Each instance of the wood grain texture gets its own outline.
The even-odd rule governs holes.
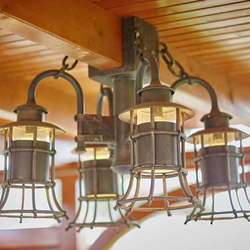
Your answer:
[[[59,51],[81,61],[85,62],[97,68],[104,69],[118,67],[122,66],[122,42],[121,38],[122,26],[122,19],[102,9],[86,0],[76,1],[63,0],[51,1],[42,0],[40,1],[25,0],[20,2],[15,0],[0,0],[0,21],[1,27],[12,32],[37,43],[42,44],[49,48]]]

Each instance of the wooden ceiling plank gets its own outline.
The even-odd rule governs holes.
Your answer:
[[[0,0],[0,9],[1,17],[0,19],[1,27],[32,41],[42,44],[50,48],[61,52],[95,67],[102,69],[121,67],[123,62],[122,53],[122,19],[99,7],[91,3],[87,0],[78,1],[62,0],[50,1],[42,0],[38,1],[26,0],[21,1],[15,0]],[[61,11],[56,11],[59,5]]]
[[[229,76],[233,76],[244,75],[249,75],[250,71],[250,69],[236,69],[238,70],[234,70],[222,71],[225,73]]]
[[[180,48],[184,51],[188,51],[189,52],[195,50],[202,50],[212,48],[225,46],[239,44],[249,43],[250,41],[250,36],[246,36],[248,37],[242,37],[235,39],[231,39],[220,41],[215,41],[217,42],[212,41],[204,43],[200,43],[195,45],[185,46],[186,47],[182,46],[178,47],[177,46],[175,47]]]
[[[223,55],[224,56],[218,55],[217,59],[216,57],[212,57],[208,59],[206,59],[206,63],[224,62],[224,61],[229,63],[230,64],[235,64],[238,60],[244,62],[245,62],[248,57],[249,57],[250,53],[250,49],[248,50],[243,50],[242,53],[239,53],[236,55],[232,53],[233,54]]]
[[[135,4],[142,3],[148,3],[154,1],[159,1],[157,0],[118,0],[120,1],[114,0],[101,0],[98,1],[94,0],[95,4],[102,8],[107,9],[113,8],[122,7]],[[93,2],[93,0],[89,0],[92,2]]]
[[[250,61],[248,58],[247,60],[241,61],[234,60],[236,61],[232,64],[230,64],[230,68],[236,68],[234,69],[241,68],[249,68],[250,66]],[[221,65],[221,68],[226,68],[229,66],[227,65]]]
[[[206,62],[210,59],[221,57],[225,57],[230,56],[237,57],[239,55],[246,54],[250,54],[250,45],[248,48],[244,49],[233,50],[223,51],[218,51],[217,53],[213,53],[202,55],[197,55],[196,58],[197,59],[204,61],[206,61]]]
[[[186,41],[197,38],[197,39],[201,38],[206,37],[222,36],[233,38],[234,37],[241,36],[243,32],[249,31],[250,27],[250,24],[238,24],[240,25],[235,25],[226,27],[213,29],[203,30],[197,30],[193,32],[183,33],[185,34],[179,34],[171,36],[167,35],[167,31],[159,32],[159,37],[162,38],[167,38],[168,42],[171,43],[182,41]]]
[[[1,44],[0,45],[1,45],[1,49],[5,50],[14,48],[19,48],[24,47],[37,45],[37,44],[31,41],[26,39],[21,39],[23,40],[16,40]]]
[[[160,36],[168,35],[169,36],[181,34],[186,33],[203,30],[208,30],[222,28],[235,25],[245,24],[250,22],[250,16],[245,16],[247,17],[240,17],[233,19],[220,21],[214,22],[205,23],[201,24],[188,26],[184,27],[181,27],[173,29],[165,29],[163,25],[159,31]],[[163,31],[167,32],[165,33],[165,35]]]
[[[7,35],[11,35],[12,33],[12,32],[5,30],[0,27],[0,36]]]
[[[227,19],[231,17],[242,16],[247,15],[249,12],[250,5],[249,1],[238,2],[234,2],[230,4],[223,4],[219,1],[215,4],[207,8],[197,9],[191,11],[187,11],[185,7],[185,11],[180,13],[176,12],[172,12],[171,14],[166,15],[156,16],[152,18],[144,18],[145,21],[153,25],[164,23],[171,23],[171,26],[175,27],[184,26],[192,24],[196,24],[205,22],[213,20],[220,20]]]
[[[188,29],[182,33],[182,32],[174,34],[170,34],[172,33],[172,30],[170,30],[170,32],[167,30],[159,31],[159,37],[162,38],[167,37],[172,41],[174,41],[184,39],[188,39],[189,37],[193,37],[198,36],[196,37],[202,36],[200,37],[206,36],[210,36],[221,34],[233,33],[237,31],[240,31],[249,30],[250,26],[250,24],[248,23],[238,23],[240,24],[235,24],[227,26],[214,28],[200,29],[196,29],[194,30]]]
[[[19,47],[9,49],[1,50],[0,51],[0,56],[10,56],[23,54],[24,56],[24,54],[33,53],[35,51],[44,50],[45,47],[43,45],[39,45],[35,44],[34,45],[24,46],[19,48]]]
[[[232,70],[245,69],[250,69],[250,60],[248,59],[247,59],[243,61],[234,61],[233,65],[232,63],[230,64],[224,64],[220,65],[220,69],[224,70],[228,70],[228,71]]]
[[[19,36],[12,34],[7,34],[9,35],[0,36],[0,45],[13,42],[17,42],[24,41],[25,39]]]
[[[220,46],[211,48],[207,48],[204,50],[188,51],[188,54],[193,57],[196,57],[198,55],[204,55],[216,53],[224,51],[229,51],[238,50],[246,48],[249,48],[249,43],[247,42],[248,43],[238,44],[229,45],[222,47]]]
[[[113,0],[106,0],[108,1],[103,1],[95,3],[97,5],[102,8],[106,9],[113,13],[117,15],[128,15],[126,14],[142,11],[169,6],[174,6],[182,4],[196,2],[196,3],[200,1],[200,0],[197,1],[193,0],[177,0],[179,1],[173,0],[167,0],[169,1],[163,0],[147,0],[149,1],[143,0],[134,0],[136,1],[130,0],[121,1]]]
[[[31,79],[28,81],[31,81],[35,76],[44,71],[52,69],[60,69],[60,66],[57,65],[53,67],[48,67],[48,66],[45,62],[38,67],[34,67],[30,66],[26,67],[24,66],[18,70],[16,70],[6,69],[6,70],[2,72],[5,73],[13,75],[13,77],[17,78],[20,77],[24,79]],[[85,70],[84,68],[80,68],[78,69],[74,69],[74,72],[69,73],[72,74],[77,80],[81,78],[85,78],[83,79],[87,82],[86,83],[89,81],[88,77],[84,77],[83,75],[84,71],[86,75],[87,73],[87,69]],[[74,89],[70,89],[66,91],[69,92],[74,92]],[[86,85],[84,88],[85,91],[86,87]],[[28,71],[28,75],[27,73]]]
[[[205,27],[213,28],[212,27],[216,28],[217,27],[228,26],[231,22],[231,24],[235,24],[235,19],[240,18],[244,18],[244,16],[246,21],[246,18],[249,22],[250,14],[250,9],[246,9],[244,10],[240,10],[232,12],[205,16],[197,18],[192,18],[179,21],[173,21],[172,23],[170,19],[168,23],[162,23],[154,25],[158,30],[162,30],[179,29],[187,27],[196,26],[197,26],[202,29],[203,29],[203,25]]]
[[[23,64],[23,62],[28,61],[33,61],[32,63],[38,64],[35,62],[38,61],[39,61],[41,57],[45,57],[48,61],[48,56],[55,54],[59,54],[59,53],[52,50],[47,49],[43,49],[45,50],[35,51],[24,56],[22,55],[3,56],[0,57],[0,63],[5,65],[9,65],[9,66],[17,64]]]
[[[30,69],[37,69],[46,67],[46,64],[48,67],[48,57],[44,56],[39,56],[41,57],[36,57],[35,60],[30,57],[25,60],[24,58],[22,61],[22,63],[18,62],[19,61],[15,62],[12,61],[8,63],[4,63],[2,67],[1,68],[1,73],[4,72],[13,72],[22,71],[24,68],[26,72],[29,72]],[[49,59],[51,62],[55,61],[54,65],[56,66],[53,66],[53,62],[49,64],[51,65],[50,68],[57,66],[58,69],[63,66],[61,64],[62,58],[61,54],[57,53],[55,53],[49,55]]]
[[[231,69],[230,64],[226,65],[222,65],[223,67],[216,68],[218,69],[218,70],[224,74],[226,74],[229,78],[233,76],[244,74],[249,74],[250,70],[250,68],[248,67],[244,67],[232,68]],[[237,84],[240,85],[241,85],[241,82],[238,81]]]
[[[184,47],[201,43],[204,43],[209,41],[214,42],[223,41],[232,39],[236,39],[245,37],[250,36],[250,30],[246,30],[244,31],[224,34],[211,36],[206,36],[194,38],[187,39],[185,40],[181,40],[173,42],[170,42],[168,39],[168,43],[172,43],[177,47]]]
[[[193,11],[200,10],[204,10],[218,6],[224,5],[225,7],[230,4],[236,4],[242,2],[246,2],[246,0],[222,0],[218,1],[199,1],[187,2],[183,4],[181,4],[169,5],[169,2],[166,2],[165,6],[164,6],[160,8],[153,8],[141,11],[131,13],[128,9],[130,15],[133,15],[146,20],[150,23],[154,21],[155,20],[150,20],[150,18],[161,17],[161,16],[172,15],[176,15],[177,18],[179,14],[184,14]],[[108,11],[112,11],[112,9],[110,10]],[[125,15],[129,13],[124,14]]]
[[[250,58],[250,53],[247,54],[239,55],[236,57],[237,56],[228,55],[223,57],[221,56],[216,57],[212,58],[206,59],[205,63],[208,64],[213,64],[211,65],[218,64],[218,66],[221,66],[223,63],[224,62],[227,64],[231,64],[236,62],[234,61],[244,61],[246,59]]]

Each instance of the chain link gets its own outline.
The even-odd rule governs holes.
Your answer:
[[[140,34],[138,29],[139,28],[135,29],[134,34],[134,47],[136,51],[137,55],[139,55],[140,61],[143,56],[143,47],[142,40],[140,36]]]
[[[67,65],[66,62],[68,58],[68,56],[65,56],[62,61],[62,68],[58,71],[57,75],[54,76],[54,79],[57,80],[59,78],[60,74],[66,71],[70,71],[70,70],[74,69],[78,62],[78,60],[75,60],[75,61],[70,68],[68,63]]]
[[[185,72],[184,68],[182,66],[178,61],[174,60],[173,56],[170,53],[168,49],[166,44],[161,42],[158,43],[164,47],[162,48],[164,49],[160,50],[160,54],[167,65],[169,70],[172,74],[174,76],[178,78],[189,78],[189,76],[187,72]],[[175,66],[180,70],[176,72],[174,69]]]

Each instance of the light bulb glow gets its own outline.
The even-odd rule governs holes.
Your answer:
[[[155,174],[159,174],[170,173],[178,172],[175,170],[168,169],[170,170],[166,169],[162,170],[160,169],[156,169],[155,172]],[[151,170],[143,170],[142,173],[149,174],[151,174]]]
[[[157,107],[153,108],[154,117],[154,121],[157,122],[176,122],[176,108],[168,107]],[[150,118],[150,108],[144,108],[142,109],[138,109],[137,112],[137,125],[144,123],[148,123],[151,121]]]
[[[18,127],[13,127],[13,133],[12,137],[13,141],[22,140],[33,140],[34,136],[34,127],[32,126],[16,126]],[[42,127],[37,127],[37,136],[36,140],[39,141],[44,141],[49,142],[51,141],[50,136],[51,138],[51,130],[50,128]]]
[[[223,133],[210,133],[208,134],[204,134],[203,137],[203,142],[205,147],[210,146],[220,146],[225,145],[225,134]],[[236,136],[234,132],[230,132],[228,133],[227,134],[227,143],[228,145],[232,145],[235,141],[236,140]],[[198,147],[201,146],[201,135],[200,135],[196,137]]]
[[[86,151],[83,156],[84,158],[84,160],[92,160],[96,159],[98,160],[105,159],[109,159],[110,157],[110,152],[108,148],[108,147],[88,147],[87,146]],[[96,153],[96,157],[94,157],[94,149]]]
[[[115,197],[118,195],[116,194],[113,193],[109,194],[99,194],[93,195],[95,194],[87,195],[88,198],[94,198],[95,197],[100,198],[111,197]]]

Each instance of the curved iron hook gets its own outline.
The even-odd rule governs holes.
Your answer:
[[[76,79],[72,76],[69,74],[65,72],[61,72],[60,71],[61,70],[49,70],[41,73],[34,78],[29,87],[28,94],[27,104],[30,103],[36,103],[35,99],[35,95],[38,84],[44,79],[48,78],[49,77],[53,77],[58,76],[66,80],[73,86],[76,92],[77,98],[77,113],[80,114],[84,114],[84,99],[82,90],[80,85]],[[58,75],[59,72],[61,73]]]
[[[179,79],[172,84],[171,87],[172,89],[176,90],[180,87],[185,84],[191,85],[197,84],[205,88],[209,94],[211,101],[211,112],[216,113],[221,113],[218,106],[218,101],[217,96],[214,90],[210,84],[204,80],[200,78],[196,77],[189,76],[188,78],[183,78]]]

